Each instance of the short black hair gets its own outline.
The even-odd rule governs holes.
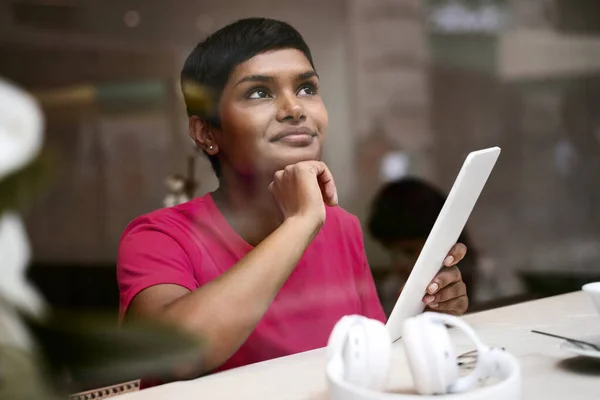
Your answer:
[[[437,187],[421,179],[414,177],[407,177],[388,183],[382,187],[373,200],[368,223],[368,230],[371,235],[385,246],[393,246],[395,241],[414,240],[426,240],[446,200],[444,193]],[[466,256],[461,262],[460,269],[470,298],[474,295],[474,285],[477,279],[477,264],[479,256],[478,251],[474,247],[465,228],[459,237],[458,242],[463,243],[468,249]]]
[[[428,236],[445,202],[445,197],[439,189],[417,178],[408,177],[388,183],[382,187],[373,200],[368,225],[369,232],[376,239],[385,244],[400,240],[424,239]]]
[[[212,104],[217,104],[231,74],[235,67],[257,55],[268,51],[282,49],[297,49],[304,54],[314,69],[311,51],[300,33],[288,23],[268,18],[246,18],[235,21],[212,34],[196,46],[186,59],[181,74],[181,84],[187,110],[188,116],[197,116],[214,125],[219,126],[218,108],[214,107],[211,115],[207,115],[204,111],[195,109],[193,100],[186,95],[185,85],[190,83],[199,85],[209,90],[212,95]],[[208,156],[215,173],[219,177],[221,172],[217,156]]]
[[[446,197],[442,191],[434,185],[416,177],[407,177],[388,183],[382,187],[373,200],[368,221],[368,230],[373,237],[385,245],[400,240],[422,240],[427,238],[434,224],[446,201]],[[458,240],[469,247],[470,243],[465,229]]]

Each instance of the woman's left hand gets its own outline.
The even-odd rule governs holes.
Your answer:
[[[455,315],[462,315],[467,311],[469,303],[466,290],[466,286],[457,265],[466,255],[467,249],[465,245],[458,243],[453,247],[444,261],[444,266],[431,282],[427,289],[428,294],[424,296],[423,301],[429,311],[445,313]]]

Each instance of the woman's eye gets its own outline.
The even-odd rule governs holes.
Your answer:
[[[263,99],[268,97],[268,93],[264,90],[258,89],[251,92],[248,97],[250,99]]]
[[[315,86],[311,84],[306,84],[308,85],[303,85],[298,92],[298,95],[310,96],[315,95],[317,94],[317,90]]]

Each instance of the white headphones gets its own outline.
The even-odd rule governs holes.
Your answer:
[[[327,351],[327,363],[326,372],[331,398],[335,400],[415,400],[449,398],[492,400],[520,399],[520,368],[516,358],[500,349],[490,348],[481,342],[474,331],[463,321],[456,317],[438,313],[427,312],[405,321],[403,341],[416,390],[421,395],[396,394],[385,391],[391,363],[392,342],[384,323],[358,315],[344,316],[335,326],[330,336]],[[477,349],[477,361],[471,374],[463,377],[459,377],[459,366],[445,325],[457,327],[465,333],[475,344]],[[497,378],[499,382],[489,385],[481,385],[489,378]]]

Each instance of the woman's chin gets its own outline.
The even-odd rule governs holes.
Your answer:
[[[274,164],[278,166],[277,170],[285,168],[286,166],[296,164],[301,162],[310,161],[321,161],[321,153],[320,149],[302,148],[292,149],[294,151],[288,151],[284,154],[278,155],[275,163]]]

